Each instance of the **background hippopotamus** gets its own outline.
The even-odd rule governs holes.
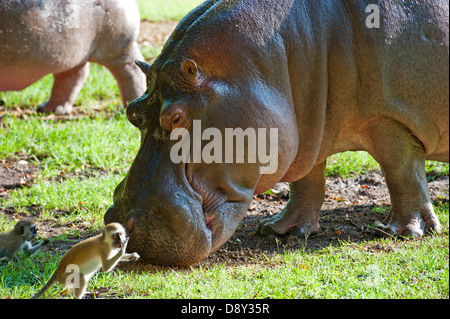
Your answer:
[[[324,195],[326,157],[339,152],[353,150],[367,150],[381,165],[390,192],[392,208],[381,230],[393,234],[418,237],[429,231],[439,231],[441,227],[429,199],[424,164],[427,159],[449,162],[449,133],[448,4],[431,0],[410,2],[390,0],[378,1],[379,17],[376,10],[365,12],[372,0],[332,1],[284,0],[210,1],[199,6],[180,22],[153,65],[140,64],[147,77],[147,91],[127,107],[127,118],[142,132],[141,147],[127,175],[114,192],[114,204],[105,214],[105,222],[119,221],[125,224],[130,234],[129,247],[154,264],[185,265],[197,262],[222,245],[232,234],[245,214],[253,195],[265,191],[280,181],[290,182],[290,199],[281,213],[263,221],[257,229],[260,234],[293,232],[300,236],[319,232],[319,214]],[[176,163],[170,157],[171,150],[180,142],[168,137],[176,129],[184,128],[193,133],[195,120],[200,120],[203,128],[215,128],[223,133],[228,128],[278,128],[278,164],[275,172],[261,174],[261,162],[228,163],[187,161]],[[189,146],[192,154],[195,150],[193,144]]]
[[[95,62],[104,65],[112,72],[118,83],[124,105],[145,92],[145,77],[133,62],[137,59],[143,59],[136,42],[140,21],[139,12],[135,1],[115,0],[102,1],[92,0],[68,0],[64,1],[52,0],[37,1],[19,0],[0,1],[0,91],[21,90],[50,73],[54,74],[54,83],[49,101],[37,109],[43,112],[54,112],[58,114],[70,113],[74,102],[89,73],[89,62]]]

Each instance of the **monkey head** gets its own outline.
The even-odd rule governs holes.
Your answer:
[[[123,245],[127,243],[127,239],[125,230],[123,226],[121,224],[117,223],[111,223],[107,225],[106,225],[103,231],[104,240],[108,241],[114,248],[121,248],[122,246]]]
[[[36,237],[37,231],[34,222],[27,220],[22,220],[17,223],[14,228],[16,234],[21,237],[26,241],[30,241]]]

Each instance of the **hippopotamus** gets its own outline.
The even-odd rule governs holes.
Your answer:
[[[282,211],[260,222],[257,231],[261,236],[290,234],[306,236],[319,232],[320,210],[324,197],[326,161],[330,155],[345,151],[367,151],[380,164],[390,193],[391,210],[379,230],[394,236],[420,237],[427,233],[440,232],[441,226],[430,201],[425,173],[425,160],[449,161],[449,55],[448,2],[428,0],[409,2],[394,0],[368,0],[331,1],[293,0],[272,1],[268,0],[211,0],[203,3],[181,20],[152,65],[137,62],[147,77],[147,91],[129,105],[126,111],[129,121],[141,131],[140,148],[127,174],[114,191],[113,204],[104,214],[105,223],[116,221],[123,223],[130,235],[129,246],[150,263],[169,265],[187,265],[197,263],[216,250],[229,239],[245,215],[252,197],[271,188],[278,182],[289,182],[290,198]],[[238,161],[211,160],[202,156],[210,151],[213,138],[220,144],[228,130],[239,128],[246,133],[262,130],[276,129],[277,152],[274,169],[264,172],[261,159]],[[189,151],[182,162],[174,159],[183,149],[180,144],[186,136],[194,135],[204,127],[202,139],[185,144]],[[246,142],[240,145],[249,150],[256,145]],[[228,146],[222,143],[224,157]],[[200,149],[202,158],[194,160]]]
[[[52,73],[54,77],[54,83],[49,101],[39,106],[38,111],[47,113],[66,114],[71,113],[72,106],[89,73],[89,62],[93,62],[106,66],[117,80],[124,107],[129,102],[138,97],[145,91],[145,77],[133,61],[137,59],[143,60],[136,41],[139,30],[140,20],[139,12],[135,1],[115,0],[104,1],[94,0],[68,0],[64,1],[52,0],[10,0],[0,2],[0,73],[0,91],[22,90],[46,75]]]

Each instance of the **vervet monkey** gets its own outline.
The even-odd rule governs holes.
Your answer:
[[[47,239],[33,246],[31,240],[35,238],[37,233],[35,223],[29,220],[21,220],[15,225],[13,230],[0,234],[0,261],[7,259],[11,260],[13,259],[17,260],[19,259],[17,255],[22,250],[29,256],[31,256],[39,250],[42,246],[47,244],[50,241]]]
[[[101,234],[85,240],[73,246],[62,258],[58,266],[49,280],[31,299],[39,298],[45,291],[51,288],[54,284],[58,282],[66,287],[73,288],[75,296],[79,299],[83,297],[89,280],[95,272],[101,268],[106,272],[112,270],[119,261],[132,261],[136,260],[140,257],[137,253],[127,254],[125,253],[128,241],[128,239],[125,234],[125,230],[121,224],[117,223],[111,223],[106,225]]]

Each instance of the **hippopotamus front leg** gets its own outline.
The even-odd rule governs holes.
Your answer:
[[[391,235],[398,235],[410,237],[421,237],[424,233],[433,231],[439,232],[441,228],[439,221],[433,210],[428,191],[425,170],[425,162],[426,158],[424,146],[406,127],[392,119],[380,118],[369,125],[368,130],[372,145],[371,155],[379,162],[384,173],[391,200],[391,211],[381,227],[382,231]]]
[[[303,236],[307,236],[318,232],[320,228],[319,226],[320,210],[324,198],[325,190],[325,177],[326,161],[313,167],[309,174],[300,180],[290,184],[290,197],[286,206],[280,213],[264,220],[258,226],[257,233],[263,235],[275,234],[280,235],[289,232],[295,235]]]
[[[76,98],[88,76],[89,72],[89,64],[87,62],[83,64],[64,72],[53,74],[54,78],[54,83],[49,101],[39,106],[37,111],[46,113],[53,112],[57,114],[71,114],[72,106],[76,99]]]

